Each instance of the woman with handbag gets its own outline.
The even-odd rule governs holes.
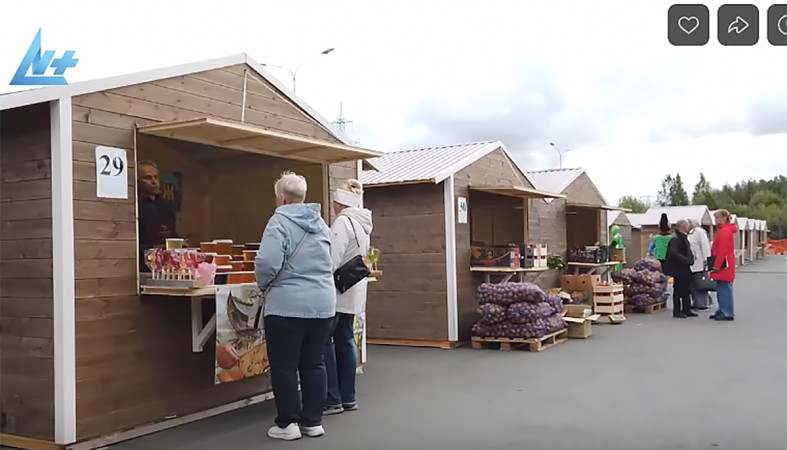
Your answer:
[[[718,310],[709,318],[719,321],[734,321],[733,292],[733,283],[735,279],[735,236],[738,231],[736,224],[732,222],[731,214],[726,210],[720,209],[713,214],[719,229],[714,239],[712,250],[713,265],[711,269],[710,278],[716,281],[717,290]]]
[[[312,437],[322,436],[325,432],[322,426],[322,415],[327,383],[323,352],[335,313],[336,296],[332,271],[330,231],[321,216],[320,204],[304,204],[307,188],[305,177],[286,171],[274,185],[277,208],[265,227],[257,257],[255,273],[258,286],[265,293],[264,316],[264,329],[271,372],[271,379],[277,413],[275,424],[268,432],[269,437],[287,441],[301,438],[303,434]],[[302,401],[298,390],[300,377]]]
[[[692,273],[691,294],[693,309],[700,310],[707,310],[709,304],[710,296],[709,292],[714,282],[708,278],[708,272],[707,261],[711,254],[710,244],[707,233],[701,226],[698,220],[692,219],[689,221],[692,228],[688,236],[688,238],[694,258],[694,262],[691,267]]]
[[[367,293],[367,278],[369,271],[364,262],[370,243],[370,234],[372,230],[372,212],[362,207],[362,186],[360,181],[352,179],[334,192],[333,199],[334,210],[338,216],[331,227],[332,257],[337,294],[336,313],[332,325],[332,331],[325,345],[324,359],[327,371],[328,387],[324,410],[324,415],[330,415],[357,410],[355,384],[358,352],[354,334],[355,317],[364,311]]]

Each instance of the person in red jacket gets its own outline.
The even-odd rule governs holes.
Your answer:
[[[734,321],[733,292],[733,283],[735,279],[735,246],[734,242],[735,236],[738,231],[737,227],[732,221],[731,214],[726,210],[715,211],[714,216],[719,229],[713,243],[711,254],[715,259],[710,278],[716,281],[717,288],[718,310],[709,318],[718,321]]]

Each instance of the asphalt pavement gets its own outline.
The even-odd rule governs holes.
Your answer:
[[[264,436],[275,415],[272,401],[112,446],[111,450],[182,449],[196,450],[281,448],[296,449],[534,449],[538,450],[579,449],[718,449],[785,450],[787,441],[787,259],[779,255],[742,267],[734,287],[736,315],[735,322],[712,322],[704,312],[699,318],[673,319],[670,311],[649,315],[631,314],[623,325],[594,325],[591,339],[573,340],[541,352],[460,349],[446,350],[371,346],[364,376],[359,376],[359,411],[325,418],[326,437],[290,442],[275,442]]]

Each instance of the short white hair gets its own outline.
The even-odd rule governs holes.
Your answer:
[[[685,219],[681,219],[677,221],[676,226],[678,229],[682,228],[683,225],[688,225],[691,223],[687,220]]]
[[[289,171],[285,171],[276,182],[274,186],[274,191],[277,198],[284,198],[290,203],[304,203],[307,190],[307,180],[302,176]]]
[[[701,224],[700,224],[699,220],[695,219],[688,219],[689,223],[692,228],[696,228],[700,227]]]

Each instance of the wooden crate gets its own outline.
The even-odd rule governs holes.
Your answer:
[[[593,291],[594,295],[605,297],[621,295],[623,294],[624,287],[622,283],[606,285],[593,285]]]
[[[648,305],[639,306],[635,305],[625,305],[625,313],[631,313],[654,314],[652,313],[663,311],[667,309],[667,303],[665,302]]]
[[[540,352],[546,349],[564,342],[568,341],[568,330],[564,329],[544,336],[537,339],[501,338],[472,337],[472,348],[476,349],[489,348],[498,348],[502,351],[509,351],[523,347],[527,349],[531,352]]]
[[[619,314],[624,313],[625,309],[624,304],[622,300],[618,301],[610,302],[594,302],[594,314]]]

